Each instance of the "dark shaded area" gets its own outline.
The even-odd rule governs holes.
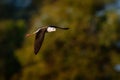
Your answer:
[[[30,0],[26,0],[22,1],[18,0],[12,0],[6,1],[8,0],[4,0],[0,2],[0,21],[2,22],[7,22],[5,21],[9,20],[12,22],[6,26],[1,26],[0,31],[1,31],[0,34],[1,35],[0,42],[0,54],[1,52],[0,56],[0,60],[5,63],[1,69],[1,70],[4,69],[0,74],[2,74],[5,78],[5,80],[11,80],[11,79],[15,73],[16,74],[17,74],[21,72],[22,67],[17,58],[15,57],[14,52],[16,49],[21,48],[25,37],[24,36],[27,31],[30,27],[29,21],[30,23],[30,18],[33,14],[37,12],[37,5],[33,2],[37,2],[34,0],[35,1]],[[1,29],[4,28],[6,27],[6,29],[4,30]],[[26,1],[26,5],[25,3]],[[2,23],[4,24],[6,23]]]

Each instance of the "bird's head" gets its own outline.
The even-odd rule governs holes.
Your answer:
[[[47,31],[50,32],[56,31],[56,28],[51,26],[47,28]]]

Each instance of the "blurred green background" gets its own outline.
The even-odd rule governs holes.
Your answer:
[[[0,80],[120,80],[120,22],[120,0],[1,0],[0,3]],[[34,40],[34,36],[28,38],[24,38],[27,33],[31,33],[39,27],[45,25],[54,25],[63,27],[67,27],[71,28],[67,31],[58,30],[57,32],[46,34],[42,47],[38,54],[39,55],[35,55],[33,50]]]

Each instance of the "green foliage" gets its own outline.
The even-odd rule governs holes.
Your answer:
[[[17,79],[24,80],[118,80],[120,79],[119,75],[114,69],[115,65],[120,63],[119,54],[119,49],[116,45],[117,41],[119,41],[119,15],[117,15],[114,11],[106,12],[104,16],[100,17],[95,16],[95,14],[94,14],[98,8],[99,7],[103,6],[108,3],[108,0],[102,0],[99,2],[92,0],[58,0],[44,0],[42,6],[39,7],[39,14],[33,15],[30,19],[30,23],[22,19],[16,21],[12,20],[0,24],[5,26],[7,27],[0,27],[1,31],[0,35],[2,35],[1,40],[0,42],[6,40],[9,44],[6,43],[2,44],[7,46],[11,51],[12,48],[14,54],[13,54],[15,59],[19,61],[20,66],[21,66],[18,72],[12,75],[12,80],[19,80]],[[34,41],[34,37],[27,38],[23,38],[26,31],[27,27],[24,27],[28,24],[36,25],[32,27],[39,27],[39,25],[54,25],[63,27],[67,27],[71,28],[67,31],[58,30],[57,32],[49,33],[47,33],[41,49],[38,55],[34,55],[33,50]],[[38,0],[35,1],[36,5],[38,5],[42,3],[37,3]],[[0,51],[5,50],[1,46]],[[94,24],[91,24],[92,19],[94,22]],[[31,27],[30,34],[33,28],[32,29]]]

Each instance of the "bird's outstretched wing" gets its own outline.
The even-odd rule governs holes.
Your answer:
[[[40,49],[42,45],[42,41],[43,42],[46,30],[46,28],[43,28],[41,29],[36,33],[34,45],[34,53],[37,54]]]

